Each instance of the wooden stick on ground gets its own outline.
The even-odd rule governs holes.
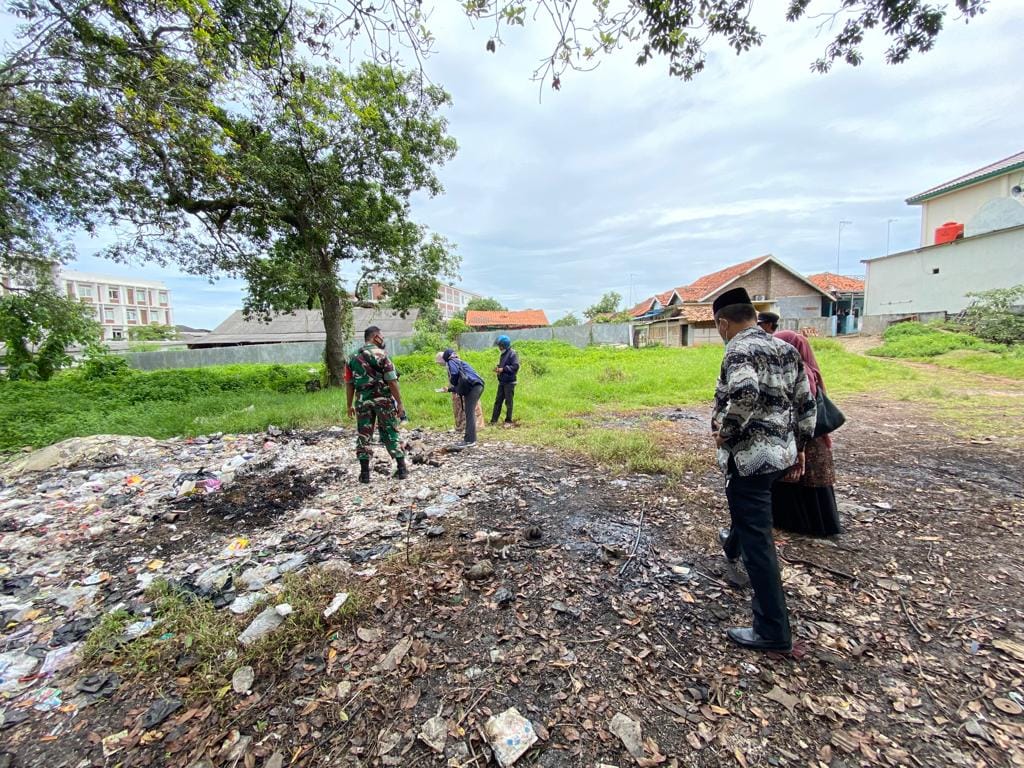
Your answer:
[[[816,568],[832,574],[838,577],[853,581],[857,581],[857,576],[844,571],[832,568],[811,560],[787,556],[783,548],[778,548],[780,559],[792,564],[801,564]]]
[[[626,560],[620,569],[619,576],[621,577],[634,558],[640,541],[643,523],[645,515],[645,506],[642,505],[638,522],[636,537],[632,548]]]

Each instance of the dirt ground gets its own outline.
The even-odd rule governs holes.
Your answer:
[[[435,538],[422,535],[437,519],[414,520],[414,557],[397,554],[409,514],[436,502],[409,498],[381,474],[373,482],[390,525],[356,536],[342,496],[352,487],[351,435],[344,430],[291,437],[333,470],[313,478],[267,466],[216,506],[166,506],[180,514],[174,537],[115,531],[89,555],[112,573],[139,558],[216,550],[241,523],[256,536],[273,532],[315,561],[350,562],[353,581],[370,599],[356,619],[304,647],[293,648],[278,667],[258,669],[251,695],[193,699],[175,669],[144,681],[125,681],[115,693],[72,711],[6,718],[0,766],[409,766],[494,764],[482,731],[488,718],[513,706],[531,722],[539,740],[515,765],[557,768],[576,766],[1024,766],[1024,483],[1024,455],[1012,441],[958,439],[916,406],[863,395],[843,403],[849,422],[836,436],[837,487],[846,533],[827,542],[778,533],[787,597],[798,641],[793,657],[740,651],[725,640],[725,628],[749,623],[749,591],[727,585],[714,533],[727,521],[721,478],[710,466],[671,483],[660,477],[613,475],[575,458],[498,442],[413,467],[412,488],[426,483],[458,500]],[[705,410],[651,412],[628,426],[643,429],[645,418],[675,432],[680,453],[709,452]],[[158,727],[146,730],[140,721],[155,697],[174,694],[186,704]],[[641,725],[643,744],[632,757],[609,726],[619,712]],[[434,753],[418,735],[425,722],[439,714],[448,733],[443,753]],[[331,511],[298,534],[293,527],[301,504]],[[480,528],[507,534],[507,554],[471,539]],[[273,489],[278,506],[246,510],[246,502]],[[494,574],[472,581],[467,569],[487,558]],[[106,757],[103,738],[127,731]],[[438,446],[447,438],[430,435],[423,442]]]

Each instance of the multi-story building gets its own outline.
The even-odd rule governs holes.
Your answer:
[[[173,314],[170,292],[164,282],[131,278],[120,278],[95,274],[62,270],[58,277],[58,290],[67,295],[93,307],[94,317],[102,326],[104,340],[124,340],[129,338],[129,328],[145,325],[173,325]]]
[[[465,311],[470,301],[474,299],[483,298],[482,296],[447,284],[441,284],[438,291],[438,295],[435,302],[441,315],[442,320],[447,321],[453,318],[456,314]],[[382,301],[385,297],[384,287],[379,284],[374,283],[368,287],[368,298],[373,301]]]
[[[439,288],[438,296],[436,303],[443,320],[449,320],[457,314],[466,310],[467,306],[471,300],[484,297],[447,284],[442,284]]]

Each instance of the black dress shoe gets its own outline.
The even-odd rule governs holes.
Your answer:
[[[792,651],[792,642],[767,640],[758,635],[752,628],[731,628],[726,631],[729,639],[740,646],[756,650],[781,652],[788,653]]]
[[[731,529],[727,528],[720,528],[718,534],[718,539],[720,544],[724,549],[728,544],[730,540],[731,534]]]

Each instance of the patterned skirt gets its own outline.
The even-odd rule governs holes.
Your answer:
[[[805,474],[798,483],[776,482],[772,490],[773,523],[776,528],[787,531],[812,536],[832,536],[842,532],[834,491],[835,473],[833,455],[827,437],[813,439],[805,448]]]

